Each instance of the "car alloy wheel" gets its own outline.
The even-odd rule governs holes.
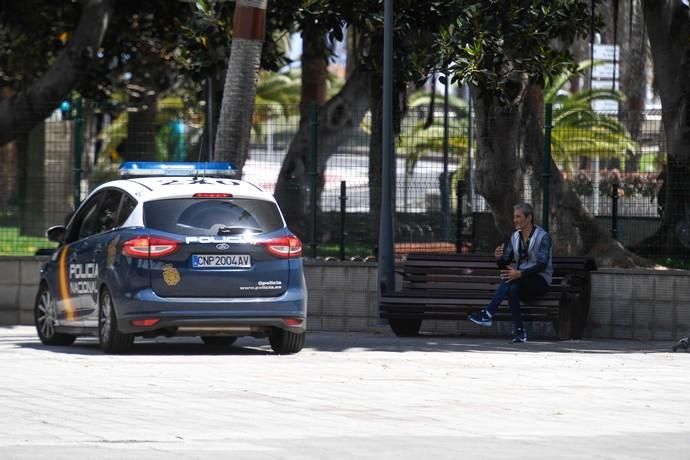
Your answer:
[[[71,335],[58,333],[55,328],[56,316],[56,311],[55,300],[51,293],[50,289],[44,284],[42,284],[37,295],[35,303],[34,314],[35,325],[37,330],[38,335],[42,343],[49,345],[71,345],[77,337]]]

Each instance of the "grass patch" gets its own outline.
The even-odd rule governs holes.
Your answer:
[[[666,257],[660,258],[649,257],[648,259],[658,264],[669,268],[686,270],[690,270],[690,262],[686,259],[682,259],[670,257]]]
[[[347,243],[345,246],[345,257],[347,261],[352,257],[361,257],[363,258],[373,254],[372,248],[368,244],[360,243]],[[340,258],[340,248],[339,244],[327,243],[329,244],[318,244],[316,253],[318,257],[333,257]],[[303,256],[307,257],[311,257],[312,253],[312,248],[307,243],[303,243]]]
[[[39,248],[54,248],[58,245],[49,241],[44,237],[33,237],[20,235],[18,227],[0,227],[0,256],[33,256]]]

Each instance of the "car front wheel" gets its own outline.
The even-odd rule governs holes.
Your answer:
[[[127,334],[121,333],[118,329],[113,300],[108,288],[104,288],[101,293],[99,301],[99,325],[98,329],[99,335],[99,343],[101,348],[105,353],[114,354],[119,354],[126,353],[131,348],[134,338],[133,334]]]
[[[76,337],[72,335],[57,333],[55,328],[56,316],[56,310],[55,299],[50,290],[46,284],[41,284],[36,298],[34,310],[34,317],[37,333],[42,343],[48,345],[66,346],[71,344],[75,341]]]
[[[302,350],[305,338],[305,333],[295,333],[281,329],[275,328],[270,335],[269,340],[271,347],[275,353],[283,355],[284,354],[292,354],[297,353]]]

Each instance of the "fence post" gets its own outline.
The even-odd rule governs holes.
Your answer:
[[[339,196],[340,204],[340,221],[339,256],[340,260],[345,260],[345,253],[346,231],[346,202],[347,198],[346,191],[346,181],[342,180],[340,184],[340,198]]]
[[[456,253],[461,253],[462,249],[462,224],[463,220],[462,211],[462,197],[464,193],[464,181],[460,178],[457,183],[457,188],[456,193],[457,197],[456,212]]]
[[[549,225],[549,211],[550,207],[549,198],[550,171],[551,155],[551,140],[552,118],[552,104],[548,102],[545,106],[545,114],[544,125],[545,129],[544,144],[543,173],[542,172],[543,182],[542,220],[542,226],[548,233]]]
[[[309,174],[311,191],[310,196],[311,209],[310,216],[310,237],[311,257],[315,259],[317,255],[316,226],[317,211],[316,213],[318,172],[317,163],[318,129],[318,106],[316,101],[312,101],[311,124],[312,129],[311,133],[310,160],[311,165]]]
[[[611,219],[612,217],[611,226],[611,237],[615,240],[617,240],[617,225],[618,203],[618,188],[619,186],[617,182],[612,182],[612,202]]]
[[[74,209],[76,209],[81,201],[81,184],[82,162],[83,139],[82,126],[82,118],[83,114],[82,109],[82,101],[81,96],[77,97],[75,102],[76,114],[74,121],[74,161],[73,165],[74,177],[74,186],[73,197]]]

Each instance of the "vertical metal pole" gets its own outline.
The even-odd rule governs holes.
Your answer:
[[[345,252],[346,230],[346,202],[347,198],[346,189],[346,181],[342,180],[341,183],[340,208],[340,234],[339,255],[340,260],[345,260]]]
[[[444,241],[448,241],[449,237],[449,217],[450,211],[448,166],[449,156],[449,120],[448,111],[449,83],[448,76],[446,75],[444,90],[444,107],[443,130],[443,168],[441,188],[441,229]]]
[[[82,101],[81,97],[77,97],[75,101],[76,115],[74,121],[74,158],[73,169],[74,173],[73,200],[75,211],[81,201],[81,189],[82,167],[83,135],[82,130],[83,122]]]
[[[392,111],[393,81],[392,76],[393,58],[393,23],[392,0],[384,0],[384,42],[383,77],[383,122],[382,133],[383,141],[382,164],[382,190],[379,231],[378,258],[379,293],[390,292],[395,290],[393,212],[392,204],[393,194],[392,189],[393,185],[394,157],[392,130]]]
[[[310,237],[311,257],[315,259],[317,255],[316,221],[317,217],[316,207],[317,199],[316,200],[318,175],[317,162],[318,130],[318,105],[316,101],[312,101],[311,120],[312,130],[311,134],[310,157],[310,185],[311,189],[310,198],[310,205],[311,209],[310,216]]]
[[[611,224],[611,235],[612,239],[617,240],[617,231],[618,197],[618,191],[619,185],[617,182],[613,182],[612,187],[612,197],[611,195],[612,200],[611,219],[612,219]]]
[[[545,124],[544,147],[543,170],[543,195],[542,218],[542,226],[547,232],[549,227],[549,212],[550,208],[549,197],[550,175],[551,153],[551,141],[552,119],[552,104],[548,102],[545,106]]]
[[[463,224],[462,205],[462,197],[464,193],[464,181],[460,178],[457,183],[457,193],[456,231],[456,253],[461,253],[462,247],[462,228]]]

